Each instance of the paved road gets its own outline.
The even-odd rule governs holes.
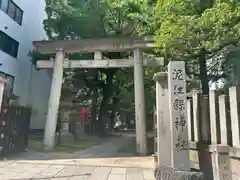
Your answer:
[[[132,143],[132,139],[133,138],[129,137],[122,136],[120,137],[107,138],[106,141],[100,144],[84,150],[74,152],[74,153],[53,152],[45,153],[33,151],[29,151],[26,153],[19,154],[14,156],[10,156],[12,157],[8,159],[15,160],[23,160],[21,159],[28,160],[35,160],[64,159],[70,159],[89,158],[93,158],[114,157],[126,157],[126,156],[130,157],[135,155],[131,152],[121,153],[118,152],[118,150]]]
[[[118,152],[119,148],[132,142],[130,137],[115,137],[100,145],[81,151],[70,154],[58,153],[50,153],[28,152],[11,158],[5,161],[0,161],[0,180],[72,180],[155,180],[153,176],[153,162],[151,157],[135,157],[130,153],[125,153],[123,154]]]
[[[13,163],[6,163],[2,162],[0,165],[0,179],[3,180],[62,180],[155,180],[153,176],[153,169],[133,168],[127,168],[109,167],[99,166],[101,167],[91,166],[83,166],[61,165],[39,164],[21,164],[15,162]]]

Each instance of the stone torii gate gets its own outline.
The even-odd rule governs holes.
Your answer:
[[[144,80],[143,67],[158,66],[163,65],[163,58],[142,58],[141,49],[146,49],[156,47],[153,38],[145,37],[127,37],[125,38],[108,38],[90,39],[68,40],[46,41],[35,41],[33,44],[37,52],[44,54],[56,54],[55,60],[41,60],[37,61],[37,68],[53,68],[53,74],[48,107],[47,118],[45,126],[44,141],[44,149],[48,150],[53,148],[54,144],[56,124],[62,85],[64,68],[121,68],[134,67],[134,78],[135,100],[135,110],[136,134],[137,152],[143,155],[147,154],[146,131],[146,116],[145,107],[144,84]],[[124,51],[133,51],[133,58],[125,59],[104,59],[102,55],[103,52],[122,52]],[[94,60],[71,60],[65,59],[65,53],[75,53],[77,52],[85,52],[94,53]]]

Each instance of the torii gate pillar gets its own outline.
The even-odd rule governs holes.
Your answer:
[[[44,146],[44,150],[52,150],[55,144],[55,136],[56,130],[57,118],[60,100],[61,95],[61,91],[63,79],[63,67],[64,57],[64,53],[62,49],[58,49],[56,53],[55,61],[54,63],[52,81],[49,98],[48,107],[47,117],[45,125],[44,140],[43,144]]]
[[[147,147],[146,128],[146,110],[145,106],[144,79],[143,63],[143,59],[139,48],[135,48],[134,51],[134,79],[135,99],[135,112],[136,138],[137,152],[141,155],[146,155],[147,153]]]

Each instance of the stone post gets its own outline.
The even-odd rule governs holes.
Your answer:
[[[209,111],[209,99],[207,95],[202,95],[201,98],[201,103],[200,101],[201,107],[200,105],[201,109],[201,126],[202,140],[205,142],[210,142],[211,140],[210,126]]]
[[[171,142],[172,163],[172,167],[177,169],[184,170],[189,170],[189,160],[188,137],[187,117],[186,108],[186,83],[185,62],[183,61],[171,61],[168,66],[168,76],[169,98],[169,104],[170,118],[169,118],[171,126],[171,132],[170,130],[171,139],[170,144]]]
[[[227,129],[229,121],[228,116],[228,100],[226,95],[221,95],[220,94],[218,103],[219,105],[219,109],[220,125],[220,134],[221,144],[227,146],[228,144],[228,127]]]
[[[229,92],[230,110],[231,123],[232,135],[232,139],[233,147],[239,148],[240,146],[240,141],[239,136],[240,132],[239,125],[239,118],[240,120],[239,113],[239,87],[234,86],[230,88],[229,87]]]
[[[167,78],[168,76],[166,72],[162,72],[154,74],[154,77],[153,77],[156,82],[156,101],[157,127],[157,136],[156,143],[157,149],[156,147],[157,153],[156,151],[157,159],[157,166],[164,166],[171,167],[172,158],[171,147],[171,139],[172,125],[170,124],[169,117],[169,107],[168,102],[169,104],[168,95],[168,83]]]
[[[1,108],[3,99],[4,87],[6,80],[4,78],[0,77],[0,111],[1,113]]]
[[[218,98],[217,94],[215,90],[211,90],[209,93],[209,99],[210,115],[210,123],[211,137],[211,141],[212,145],[215,145],[220,144],[220,130],[218,125],[219,121],[218,114],[219,113],[217,104]]]
[[[47,118],[45,126],[44,139],[44,149],[46,150],[50,150],[54,147],[55,143],[55,136],[57,120],[59,106],[60,100],[62,83],[63,79],[63,67],[64,57],[64,53],[62,49],[58,49],[56,53],[56,57],[54,63],[53,73],[52,82],[51,86],[49,99],[48,106]]]
[[[147,153],[147,148],[146,129],[146,114],[145,103],[145,99],[144,90],[145,92],[144,85],[144,78],[143,63],[143,59],[139,48],[135,48],[137,49],[134,49],[134,80],[135,100],[135,113],[136,133],[137,152],[142,155],[146,155]]]
[[[193,92],[192,96],[193,98],[192,97],[193,105],[193,121],[194,137],[194,141],[196,142],[200,142],[201,138],[200,127],[201,116],[200,111],[200,94],[198,92],[194,91]]]

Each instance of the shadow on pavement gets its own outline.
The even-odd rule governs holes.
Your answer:
[[[55,164],[74,165],[105,166],[128,167],[134,167],[153,168],[153,160],[151,156],[141,157],[137,155],[134,148],[135,142],[135,138],[131,136],[115,136],[108,138],[101,138],[99,144],[86,149],[70,153],[62,152],[42,152],[34,151],[30,150],[26,152],[9,156],[4,160],[9,161],[16,161],[19,163]]]

